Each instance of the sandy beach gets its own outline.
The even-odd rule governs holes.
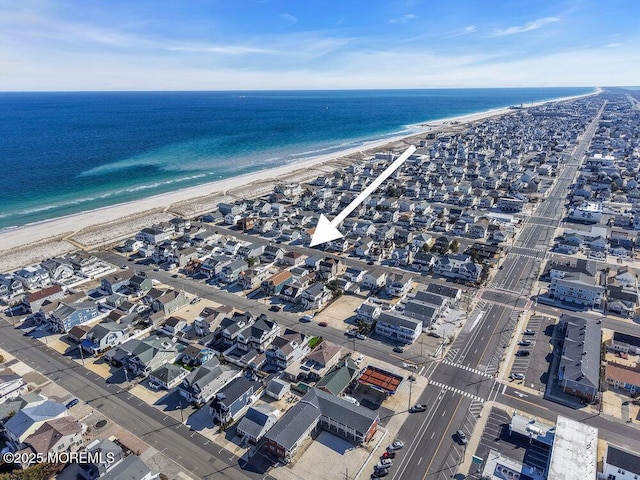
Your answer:
[[[511,109],[507,107],[472,114],[426,122],[411,126],[412,131],[408,134],[367,143],[361,146],[266,170],[153,196],[140,200],[120,204],[49,220],[0,232],[0,271],[7,271],[23,265],[79,248],[89,249],[130,236],[144,226],[179,215],[193,217],[211,210],[221,201],[260,196],[271,190],[276,182],[303,182],[362,158],[380,150],[399,150],[414,140],[422,139],[427,131],[444,131],[488,118],[513,113]],[[598,89],[593,93],[545,102],[535,102],[532,106],[598,94]]]

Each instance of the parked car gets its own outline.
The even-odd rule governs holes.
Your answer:
[[[313,315],[307,314],[300,318],[300,322],[307,323],[312,321],[313,317]]]
[[[366,338],[366,336],[364,334],[358,333],[354,336],[358,339],[361,340],[365,340]]]
[[[269,310],[273,312],[280,312],[281,310],[281,306],[277,305],[273,305],[269,307]]]
[[[524,380],[525,376],[523,373],[511,373],[509,377],[514,380]]]
[[[401,449],[405,446],[403,441],[397,440],[396,440],[388,447],[387,448],[388,451],[393,451]]]
[[[457,430],[456,433],[456,435],[460,444],[465,445],[468,443],[468,440],[465,434],[462,430]]]
[[[393,461],[391,459],[387,458],[384,459],[381,459],[379,463],[375,466],[379,468],[379,469],[383,469],[391,467],[393,465]]]
[[[531,335],[531,336],[536,334],[537,333],[533,330],[529,329],[525,329],[523,332],[524,335]]]
[[[527,339],[524,339],[519,342],[520,347],[521,346],[528,346],[532,345],[532,341]]]
[[[359,365],[364,359],[363,355],[358,356],[355,360],[354,360],[357,365]]]
[[[372,475],[371,476],[372,479],[381,478],[386,476],[389,474],[389,470],[387,468],[384,468],[380,469],[376,469]]]
[[[322,327],[327,327],[328,323],[327,325],[327,322],[321,321],[323,322],[319,322],[318,325]]]
[[[427,405],[423,404],[415,404],[411,409],[412,412],[423,412],[427,410]]]
[[[350,330],[346,332],[345,331],[345,335],[351,338],[352,337],[357,337],[355,336],[359,333],[355,330]]]
[[[66,410],[71,408],[79,403],[79,400],[76,398],[74,398],[65,405]]]
[[[515,355],[521,357],[529,356],[530,355],[530,351],[524,350],[518,350]]]
[[[390,458],[391,459],[395,458],[396,454],[396,453],[392,451],[392,452],[387,451],[383,453],[381,457],[382,459],[386,458]]]
[[[404,349],[401,347],[397,346],[393,348],[393,352],[400,353],[404,353]]]

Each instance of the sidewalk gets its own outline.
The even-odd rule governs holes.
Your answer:
[[[471,469],[473,465],[472,461],[472,457],[477,450],[483,435],[484,430],[492,408],[494,407],[503,408],[506,408],[493,401],[485,401],[480,412],[474,427],[473,433],[465,449],[464,460],[458,467],[458,473],[463,473],[466,475]]]

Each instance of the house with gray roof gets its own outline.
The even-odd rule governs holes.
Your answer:
[[[412,344],[419,336],[423,328],[423,322],[418,319],[414,319],[396,312],[382,312],[377,321],[375,328],[376,333],[396,341],[406,344]]]
[[[174,362],[185,346],[181,344],[173,342],[170,337],[159,335],[155,335],[146,338],[139,343],[134,351],[129,356],[127,362],[127,366],[134,374],[146,377],[150,372],[167,363]]]
[[[253,380],[243,376],[240,376],[235,378],[222,387],[215,395],[209,406],[209,411],[214,421],[222,425],[228,425],[240,417],[246,410],[250,406],[258,400],[264,389],[264,384],[260,381]]]
[[[284,414],[276,424],[266,433],[266,447],[269,452],[285,462],[290,462],[297,449],[312,433],[324,430],[337,435],[359,445],[368,442],[375,434],[379,420],[377,413],[364,407],[353,404],[316,388],[311,388],[301,400]]]
[[[211,399],[219,389],[243,373],[239,370],[226,368],[221,366],[218,358],[213,358],[201,365],[187,375],[177,387],[179,394],[190,403],[200,406],[203,405]]]
[[[91,355],[96,355],[121,344],[129,337],[130,325],[124,324],[119,324],[115,322],[108,321],[98,324],[91,328],[87,333],[85,337],[80,343],[82,349]]]
[[[247,441],[254,444],[258,442],[278,420],[280,413],[278,409],[266,404],[260,404],[249,407],[244,416],[237,425],[237,434]]]
[[[68,412],[64,405],[50,400],[41,403],[25,407],[19,411],[4,424],[5,434],[6,438],[17,448],[24,443],[25,439],[35,432],[39,427],[47,421],[68,416]]]
[[[191,373],[179,365],[171,363],[167,363],[150,372],[149,377],[148,376],[150,382],[162,389],[169,390],[180,384],[185,377]]]
[[[66,304],[61,302],[57,308],[49,314],[49,321],[53,329],[59,332],[67,333],[75,326],[85,324],[98,317],[99,312],[97,304],[91,300],[86,302],[78,302]]]
[[[360,373],[360,369],[356,363],[348,356],[343,362],[330,372],[323,377],[316,385],[316,388],[323,390],[335,396],[339,396],[351,385],[356,381]]]
[[[413,299],[407,302],[403,313],[405,316],[413,319],[422,321],[423,325],[423,328],[428,328],[438,318],[438,312],[435,306]]]
[[[564,315],[561,320],[561,326],[564,331],[564,338],[562,354],[558,369],[558,376],[560,385],[565,393],[577,396],[591,402],[597,399],[599,390],[600,370],[600,357],[601,327],[598,323],[574,316]]]

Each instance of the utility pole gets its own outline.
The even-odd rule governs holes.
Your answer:
[[[84,365],[84,358],[82,346],[81,344],[78,346],[81,358],[82,364],[83,367]]]

